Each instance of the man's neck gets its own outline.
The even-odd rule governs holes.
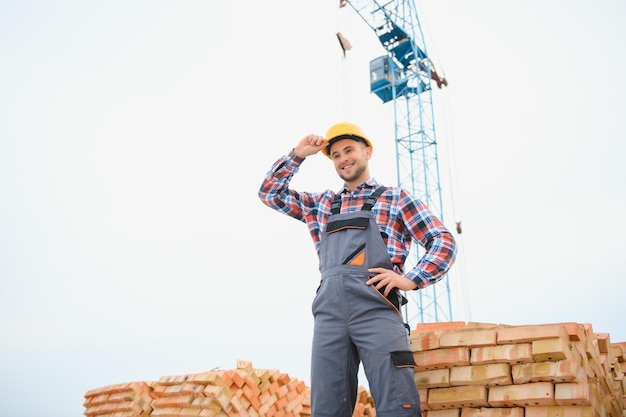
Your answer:
[[[359,179],[353,181],[347,182],[344,183],[346,188],[347,188],[351,191],[355,191],[361,184],[365,183],[371,179],[372,178],[368,176],[366,177],[364,176]]]

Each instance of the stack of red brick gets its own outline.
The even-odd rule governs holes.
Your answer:
[[[153,406],[152,416],[168,417],[181,416],[228,416],[232,415],[243,416],[310,416],[309,407],[307,403],[308,391],[304,382],[291,378],[285,373],[263,369],[254,369],[249,362],[239,361],[235,370],[211,371],[197,374],[163,377],[154,385],[152,406]]]
[[[594,333],[590,324],[567,323],[515,326],[458,322],[420,324],[411,335],[411,345],[417,365],[415,377],[421,395],[422,407],[428,417],[625,417],[624,403],[626,362],[625,352],[626,343],[611,343],[607,333]]]
[[[84,414],[89,417],[98,416],[133,417],[149,415],[152,410],[152,399],[151,395],[152,389],[146,382],[134,382],[130,383],[122,383],[99,388],[88,391],[85,395],[85,400],[83,404],[85,408]]]
[[[625,417],[626,367],[626,343],[611,343],[609,333],[594,333],[590,324],[566,323],[518,326],[457,322],[419,324],[410,337],[412,351],[417,364],[415,380],[420,392],[424,417]],[[302,382],[276,370],[256,369],[249,362],[239,361],[235,370],[216,370],[195,374],[162,377],[158,382],[139,382],[113,385],[88,391],[85,395],[85,416],[90,417],[213,417],[310,417],[310,389]],[[353,417],[376,417],[375,408],[370,393],[361,387]]]
[[[122,384],[91,390],[85,396],[85,416],[90,417],[193,417],[310,417],[310,388],[303,382],[277,370],[255,369],[250,362],[238,361],[236,370],[216,370],[195,374],[161,377],[158,382]],[[374,417],[375,413],[372,398],[364,388],[360,387],[354,417]],[[141,387],[141,393],[126,391],[128,395],[120,395],[119,387]],[[142,405],[147,393],[149,407],[132,404],[134,399],[141,400]]]

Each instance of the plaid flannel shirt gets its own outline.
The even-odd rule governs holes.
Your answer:
[[[397,272],[415,281],[419,289],[439,281],[453,264],[457,250],[455,239],[449,231],[424,203],[402,188],[390,187],[381,195],[372,209],[391,260]],[[289,188],[290,180],[298,171],[304,159],[294,155],[292,151],[275,162],[264,178],[258,194],[262,202],[269,207],[307,224],[317,252],[319,253],[321,237],[330,214],[331,205],[336,193],[330,190],[319,193],[305,192],[298,192]],[[342,196],[341,213],[352,212],[360,210],[367,197],[380,186],[373,178],[357,186],[357,190],[351,191],[346,187],[339,191]],[[411,270],[404,272],[404,265],[413,240],[425,249],[417,263]]]

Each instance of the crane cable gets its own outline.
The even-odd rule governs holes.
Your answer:
[[[459,191],[460,187],[457,170],[455,143],[455,139],[451,121],[452,119],[451,100],[449,96],[453,93],[449,88],[439,90],[443,97],[444,106],[440,109],[435,111],[438,121],[443,121],[443,127],[444,131],[447,163],[447,171],[449,186],[449,196],[456,229],[456,239],[460,246],[463,246],[462,219],[460,195]],[[468,321],[471,321],[471,312],[469,286],[467,280],[465,253],[462,247],[457,253],[457,259],[455,263],[453,272],[458,270],[460,293],[458,299],[458,303],[464,307],[463,309]],[[428,18],[422,19],[423,15],[423,11],[421,9],[420,24],[424,26],[423,34],[428,38],[428,56],[440,56],[432,53],[436,49],[434,40],[430,36],[430,30],[428,30]],[[445,70],[441,64],[439,59],[437,59],[437,67],[441,72],[441,77],[447,79]]]
[[[336,36],[337,39],[342,52],[340,75],[340,113],[343,120],[347,120],[347,105],[348,97],[347,99],[348,89],[347,84],[348,80],[347,57],[347,53],[352,47],[347,38],[341,33],[340,29],[337,29]],[[345,5],[340,3],[340,7],[335,10],[335,27],[340,28],[343,24],[341,16],[342,9]]]
[[[445,135],[447,167],[450,190],[449,192],[452,210],[452,214],[456,225],[456,239],[461,246],[463,245],[463,236],[461,224],[462,215],[459,189],[460,187],[457,171],[457,161],[455,147],[455,136],[453,130],[450,116],[452,112],[449,97],[450,92],[447,90],[443,97],[445,102],[445,122],[444,131]],[[458,300],[459,304],[463,306],[467,321],[471,321],[471,312],[469,286],[466,278],[467,276],[466,268],[465,251],[461,249],[457,253],[457,259],[455,263],[455,269],[458,269],[459,282],[461,293]]]

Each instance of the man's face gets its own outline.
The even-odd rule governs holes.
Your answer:
[[[362,142],[351,139],[341,139],[334,143],[330,149],[330,155],[338,174],[346,183],[355,182],[361,182],[370,178],[361,178],[363,175],[369,177],[368,168],[368,162],[371,156],[371,148],[366,145]]]

